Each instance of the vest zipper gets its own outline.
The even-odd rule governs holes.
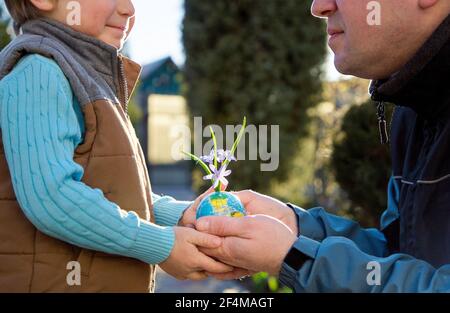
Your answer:
[[[119,57],[119,64],[120,80],[120,84],[122,88],[122,102],[126,116],[129,117],[128,112],[128,100],[129,94],[127,82],[125,74],[125,71],[123,62],[122,57]]]

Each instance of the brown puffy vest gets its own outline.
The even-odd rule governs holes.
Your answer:
[[[143,219],[154,222],[152,210],[151,188],[144,155],[127,113],[127,102],[140,74],[141,66],[118,54],[117,51],[95,39],[79,33],[59,23],[44,19],[27,22],[23,27],[24,34],[16,38],[0,54],[0,79],[10,72],[24,54],[37,53],[55,59],[67,77],[84,113],[85,127],[85,138],[75,151],[74,160],[84,168],[83,182],[90,187],[101,189],[107,199],[115,203],[123,210],[134,211]],[[45,235],[33,226],[23,213],[16,199],[0,135],[0,292],[154,292],[155,267],[135,259],[84,249]],[[67,263],[77,260],[81,266],[81,285],[69,286],[66,279],[72,268],[67,269]]]

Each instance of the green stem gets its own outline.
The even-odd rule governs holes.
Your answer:
[[[231,151],[231,155],[234,155],[234,151],[235,152],[244,133],[246,126],[246,117],[244,117],[243,121],[242,126],[234,143],[233,144]],[[229,160],[225,160],[223,164],[226,165],[228,165],[230,161]]]
[[[211,126],[210,125],[211,138],[212,136],[214,147],[214,165],[216,169],[217,171],[218,169],[217,152],[217,142],[214,131],[213,130]],[[221,182],[219,181],[218,185],[215,189],[216,192],[220,192],[221,190]]]
[[[206,173],[206,174],[211,175],[212,173],[208,166],[204,163],[201,159],[194,155],[193,154],[182,151],[182,153],[188,156],[193,160],[197,162],[203,169]],[[214,183],[212,178],[211,181],[213,183]]]

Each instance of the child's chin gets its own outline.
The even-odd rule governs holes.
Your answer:
[[[104,42],[111,46],[119,50],[121,50],[123,47],[123,42],[121,41],[106,41]]]

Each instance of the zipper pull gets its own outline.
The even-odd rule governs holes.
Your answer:
[[[385,118],[385,105],[383,101],[379,101],[377,105],[377,113],[379,132],[380,136],[381,144],[385,144],[389,143],[389,138],[387,128],[387,124]]]

